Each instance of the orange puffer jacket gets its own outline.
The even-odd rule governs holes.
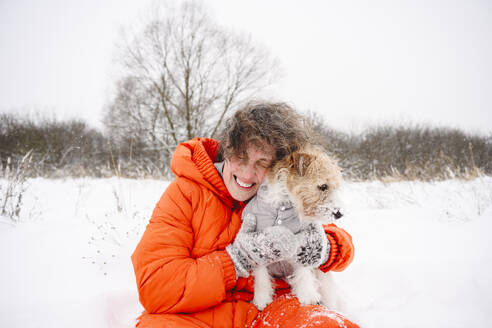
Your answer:
[[[177,177],[168,187],[157,204],[145,232],[132,257],[140,299],[145,311],[139,319],[139,327],[243,327],[251,325],[258,314],[256,307],[248,302],[253,297],[252,279],[236,278],[233,262],[224,248],[232,242],[241,225],[241,212],[245,204],[234,200],[227,190],[213,163],[217,155],[219,143],[213,139],[197,138],[178,146],[171,162],[171,168]],[[329,260],[319,269],[341,271],[353,260],[353,247],[350,235],[333,225],[324,227],[331,245]],[[279,287],[288,287],[280,283]]]

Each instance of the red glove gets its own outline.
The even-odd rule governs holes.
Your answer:
[[[354,253],[354,247],[352,241],[352,237],[344,230],[338,227],[335,224],[323,225],[323,227],[330,243],[330,253],[327,262],[319,267],[323,272],[334,271],[338,272],[343,270],[353,261]]]

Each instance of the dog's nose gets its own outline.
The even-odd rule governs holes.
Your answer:
[[[339,211],[341,210],[336,210],[336,211],[332,213],[335,218],[335,219],[339,219],[344,215]]]

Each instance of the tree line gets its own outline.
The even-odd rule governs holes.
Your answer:
[[[386,125],[369,127],[357,134],[352,134],[325,127],[319,128],[321,140],[327,151],[337,158],[346,178],[350,180],[421,180],[425,181],[458,178],[468,179],[483,175],[492,175],[492,134],[485,136],[467,133],[457,128],[431,126],[414,124],[406,126],[394,126]]]
[[[315,130],[319,132],[319,140],[330,154],[337,158],[347,180],[440,180],[452,178],[471,178],[481,175],[492,175],[492,134],[488,136],[473,135],[454,128],[423,126],[425,125],[369,127],[362,132],[356,134],[340,131],[324,125],[321,118],[317,117]],[[123,142],[115,143],[111,136],[91,127],[81,120],[34,119],[5,113],[0,115],[0,170],[3,177],[8,170],[12,170],[22,163],[25,174],[31,177],[46,177],[50,178],[71,177],[107,177],[116,176],[132,178],[148,178],[169,179],[172,174],[170,170],[170,156],[164,157],[160,154],[158,149],[152,149],[141,140],[128,139]],[[29,153],[30,165],[25,165],[25,155]]]

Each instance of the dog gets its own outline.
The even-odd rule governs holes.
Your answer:
[[[270,169],[264,182],[260,187],[256,196],[248,204],[242,213],[243,225],[247,221],[248,226],[254,226],[256,231],[260,231],[270,226],[281,225],[288,227],[295,235],[304,228],[319,229],[324,237],[323,224],[331,223],[341,217],[340,206],[339,189],[343,181],[341,171],[335,160],[318,147],[308,145],[280,160]],[[323,262],[311,265],[299,264],[292,258],[265,266],[257,267],[253,272],[255,279],[253,304],[262,311],[272,300],[274,291],[272,284],[272,278],[279,278],[284,279],[290,284],[292,292],[302,304],[322,304],[330,308],[334,307],[336,301],[332,289],[334,285],[330,273],[326,274],[316,268]],[[315,246],[323,248],[325,253],[329,244],[325,237]]]

